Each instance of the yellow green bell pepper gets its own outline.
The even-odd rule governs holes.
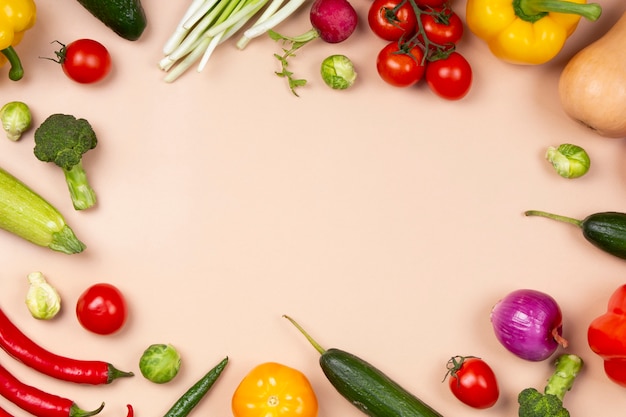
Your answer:
[[[0,66],[4,65],[7,60],[12,65],[8,75],[10,79],[16,81],[22,78],[24,72],[19,57],[13,47],[21,41],[25,31],[29,29],[35,24],[36,18],[36,6],[33,0],[1,0],[0,15],[0,53]]]
[[[549,61],[559,53],[568,37],[575,31],[581,16],[593,22],[600,17],[602,10],[598,4],[586,4],[586,0],[466,0],[466,23],[471,32],[485,41],[494,55],[505,61],[517,64],[542,64]]]

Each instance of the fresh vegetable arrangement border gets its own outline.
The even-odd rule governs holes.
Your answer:
[[[289,91],[295,95],[308,83],[291,72],[289,62],[315,39],[338,44],[349,38],[359,24],[366,24],[385,44],[377,56],[376,67],[380,77],[400,94],[423,80],[441,99],[461,100],[471,91],[472,67],[456,47],[467,33],[450,0],[373,0],[364,23],[359,22],[356,10],[347,0],[314,0],[310,6],[310,26],[295,36],[279,33],[279,25],[307,2],[301,0],[193,0],[164,46],[160,68],[166,73],[164,82],[173,82],[199,61],[201,71],[215,49],[237,33],[241,36],[235,46],[242,50],[255,38],[265,35],[276,41],[277,76],[286,80]],[[518,393],[519,417],[569,416],[563,401],[583,366],[583,359],[568,350],[559,303],[550,295],[525,287],[507,294],[495,303],[490,316],[495,338],[510,352],[525,361],[554,361],[554,372],[541,390],[531,387]],[[601,6],[581,0],[468,0],[465,12],[469,34],[484,40],[495,56],[514,65],[538,65],[555,58],[582,18],[594,22],[601,16]],[[27,130],[34,129],[34,157],[43,162],[52,162],[62,170],[74,210],[87,210],[97,205],[96,192],[88,181],[82,155],[97,148],[98,138],[89,121],[73,115],[54,113],[34,128],[28,103],[13,101],[0,107],[0,118],[8,140],[18,141]],[[590,53],[601,55],[621,41],[626,31],[626,13],[605,36],[581,50],[564,68],[558,87],[566,114],[604,137],[626,138],[626,79],[622,62],[603,64],[619,72],[613,83],[599,87],[581,73],[592,73]],[[427,402],[398,384],[379,367],[351,353],[335,348],[324,349],[296,320],[284,316],[318,351],[320,368],[332,386],[364,414],[374,417],[404,416],[441,417]],[[235,417],[278,416],[318,417],[319,400],[306,375],[296,369],[274,362],[260,364],[248,373],[232,393],[232,412]],[[71,256],[88,248],[74,233],[61,213],[28,185],[0,167],[0,228],[40,246]],[[50,351],[16,327],[0,309],[0,346],[15,360],[50,377],[77,384],[101,385],[135,376],[104,361],[69,358]],[[625,323],[626,285],[617,288],[607,303],[607,313],[590,321],[587,338],[590,347],[603,361],[607,377],[615,383],[626,387]],[[455,355],[441,369],[452,395],[472,409],[492,408],[500,399],[499,380],[490,365],[480,357]],[[118,332],[127,322],[128,310],[124,294],[106,282],[87,287],[75,303],[75,313],[82,327],[103,337]],[[99,414],[105,406],[104,402],[87,411],[75,402],[22,382],[0,365],[0,395],[34,416],[81,417]],[[80,39],[66,44],[56,41],[58,48],[48,60],[58,63],[69,79],[82,84],[98,83],[108,76],[112,57],[98,40]],[[584,238],[598,249],[626,260],[626,214],[619,212],[594,213],[581,220],[538,210],[528,210],[524,214],[568,223],[580,229]],[[0,15],[2,65],[8,64],[8,79],[18,83],[27,73],[19,58],[19,43],[38,18],[34,0],[8,0]],[[148,22],[140,0],[120,1],[78,0],[94,17],[124,39],[132,42],[140,38]],[[166,384],[176,377],[182,364],[180,354],[172,344],[156,343],[147,347],[138,361],[142,377],[156,384]],[[35,320],[52,320],[61,309],[61,296],[38,270],[30,274],[26,305]],[[163,411],[165,417],[190,415],[226,369],[229,358],[225,357],[170,403],[172,408]],[[546,148],[546,159],[560,176],[571,180],[587,174],[592,160],[585,150],[572,143]],[[336,54],[320,62],[320,75],[327,86],[338,91],[350,88],[357,80],[357,70],[347,55]],[[580,102],[599,103],[581,110]],[[128,403],[128,417],[134,416],[134,407]],[[607,119],[607,107],[616,115]],[[12,416],[0,408],[0,416]]]

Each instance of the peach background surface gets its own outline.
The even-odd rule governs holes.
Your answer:
[[[591,320],[604,312],[609,295],[626,281],[626,263],[589,245],[576,227],[522,215],[528,209],[546,210],[579,218],[598,211],[626,211],[625,141],[601,138],[569,119],[561,109],[556,86],[563,66],[576,51],[604,34],[626,9],[622,0],[600,0],[605,12],[597,23],[582,21],[560,55],[547,65],[532,67],[509,65],[492,56],[485,44],[467,31],[458,48],[474,66],[474,84],[469,95],[456,103],[437,98],[424,84],[407,90],[389,87],[375,74],[375,56],[384,43],[370,32],[365,21],[369,0],[353,0],[361,21],[357,32],[342,45],[315,42],[300,51],[290,68],[310,83],[292,96],[283,80],[274,75],[279,44],[265,37],[254,40],[243,52],[236,49],[234,38],[218,48],[202,73],[192,70],[170,85],[157,67],[163,45],[189,4],[183,1],[142,0],[150,24],[139,41],[131,42],[118,37],[73,0],[38,1],[38,21],[18,48],[27,72],[21,82],[10,82],[3,67],[0,88],[1,101],[20,100],[30,104],[36,126],[52,113],[68,113],[91,121],[100,143],[83,161],[99,200],[96,209],[74,212],[61,171],[33,157],[33,129],[16,143],[0,139],[0,164],[57,206],[88,249],[72,256],[40,248],[7,233],[0,235],[0,306],[19,327],[46,348],[66,356],[107,361],[137,376],[98,387],[73,385],[38,374],[0,353],[0,362],[23,381],[74,400],[82,408],[91,409],[106,401],[103,417],[125,416],[127,402],[135,407],[137,416],[161,416],[190,385],[227,355],[231,361],[216,386],[191,415],[228,417],[232,393],[243,376],[255,365],[274,360],[301,370],[310,378],[320,400],[320,417],[363,415],[335,392],[318,367],[318,354],[281,315],[293,315],[323,346],[343,348],[368,360],[446,416],[515,416],[517,392],[531,386],[541,389],[553,368],[550,362],[529,363],[510,354],[496,341],[488,318],[491,307],[500,297],[517,288],[534,288],[548,293],[558,300],[564,315],[564,335],[587,365],[564,402],[573,416],[621,417],[626,406],[626,392],[604,376],[601,360],[587,347],[586,330]],[[458,402],[442,382],[447,360],[454,355],[479,355],[491,365],[500,380],[501,399],[492,409],[477,411]],[[80,327],[73,309],[80,293],[96,282],[114,283],[126,295],[131,314],[121,333],[98,337]],[[37,58],[54,54],[54,39],[67,43],[84,36],[101,41],[111,51],[114,69],[104,82],[84,86],[68,80],[55,63]],[[142,351],[151,343],[173,343],[184,357],[180,374],[169,384],[155,385],[139,375],[138,362]],[[42,271],[63,296],[62,313],[50,322],[32,319],[24,304],[28,272]],[[544,158],[546,147],[568,142],[586,148],[593,164],[587,176],[569,181],[558,176]],[[318,75],[318,63],[333,52],[351,56],[360,75],[353,89],[338,92],[325,87]],[[278,29],[294,35],[309,28],[307,5]],[[20,416],[25,414],[0,397],[0,405]],[[464,0],[457,0],[452,6],[464,17]]]

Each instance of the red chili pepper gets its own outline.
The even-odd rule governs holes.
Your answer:
[[[101,361],[87,361],[68,358],[53,353],[45,349],[31,340],[11,322],[4,312],[0,308],[0,347],[15,359],[40,372],[55,378],[71,382],[94,385],[107,384],[118,378],[134,376],[132,372],[122,372],[109,363]]]
[[[0,365],[0,394],[21,408],[37,417],[84,417],[93,416],[99,413],[104,407],[104,403],[97,409],[90,411],[80,409],[72,400],[45,392],[35,387],[24,384]]]
[[[128,411],[127,417],[134,417],[134,412],[133,407],[129,404],[127,405]]]
[[[604,360],[604,367],[606,375],[614,382],[622,386],[626,387],[626,285],[622,285],[614,291],[608,302],[607,312],[593,320],[588,329],[588,341],[590,348]]]

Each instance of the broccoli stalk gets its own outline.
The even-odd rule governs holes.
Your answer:
[[[96,202],[96,196],[88,181],[82,162],[83,154],[97,146],[97,138],[89,122],[84,119],[78,119],[71,115],[59,114],[52,114],[36,130],[34,134],[35,145],[34,153],[37,158],[44,162],[53,162],[63,170],[74,208],[79,211],[92,207]]]
[[[563,354],[557,358],[555,365],[556,369],[552,375],[548,380],[543,394],[534,388],[529,388],[522,390],[518,397],[519,409],[518,417],[569,417],[570,415],[567,409],[563,408],[563,399],[567,391],[571,389],[575,379],[583,366],[583,362],[581,358],[572,354]]]
[[[82,161],[80,161],[69,169],[63,169],[65,177],[73,204],[76,210],[83,210],[92,207],[96,202],[96,196],[94,191],[90,186],[87,179],[86,172],[83,167]]]

